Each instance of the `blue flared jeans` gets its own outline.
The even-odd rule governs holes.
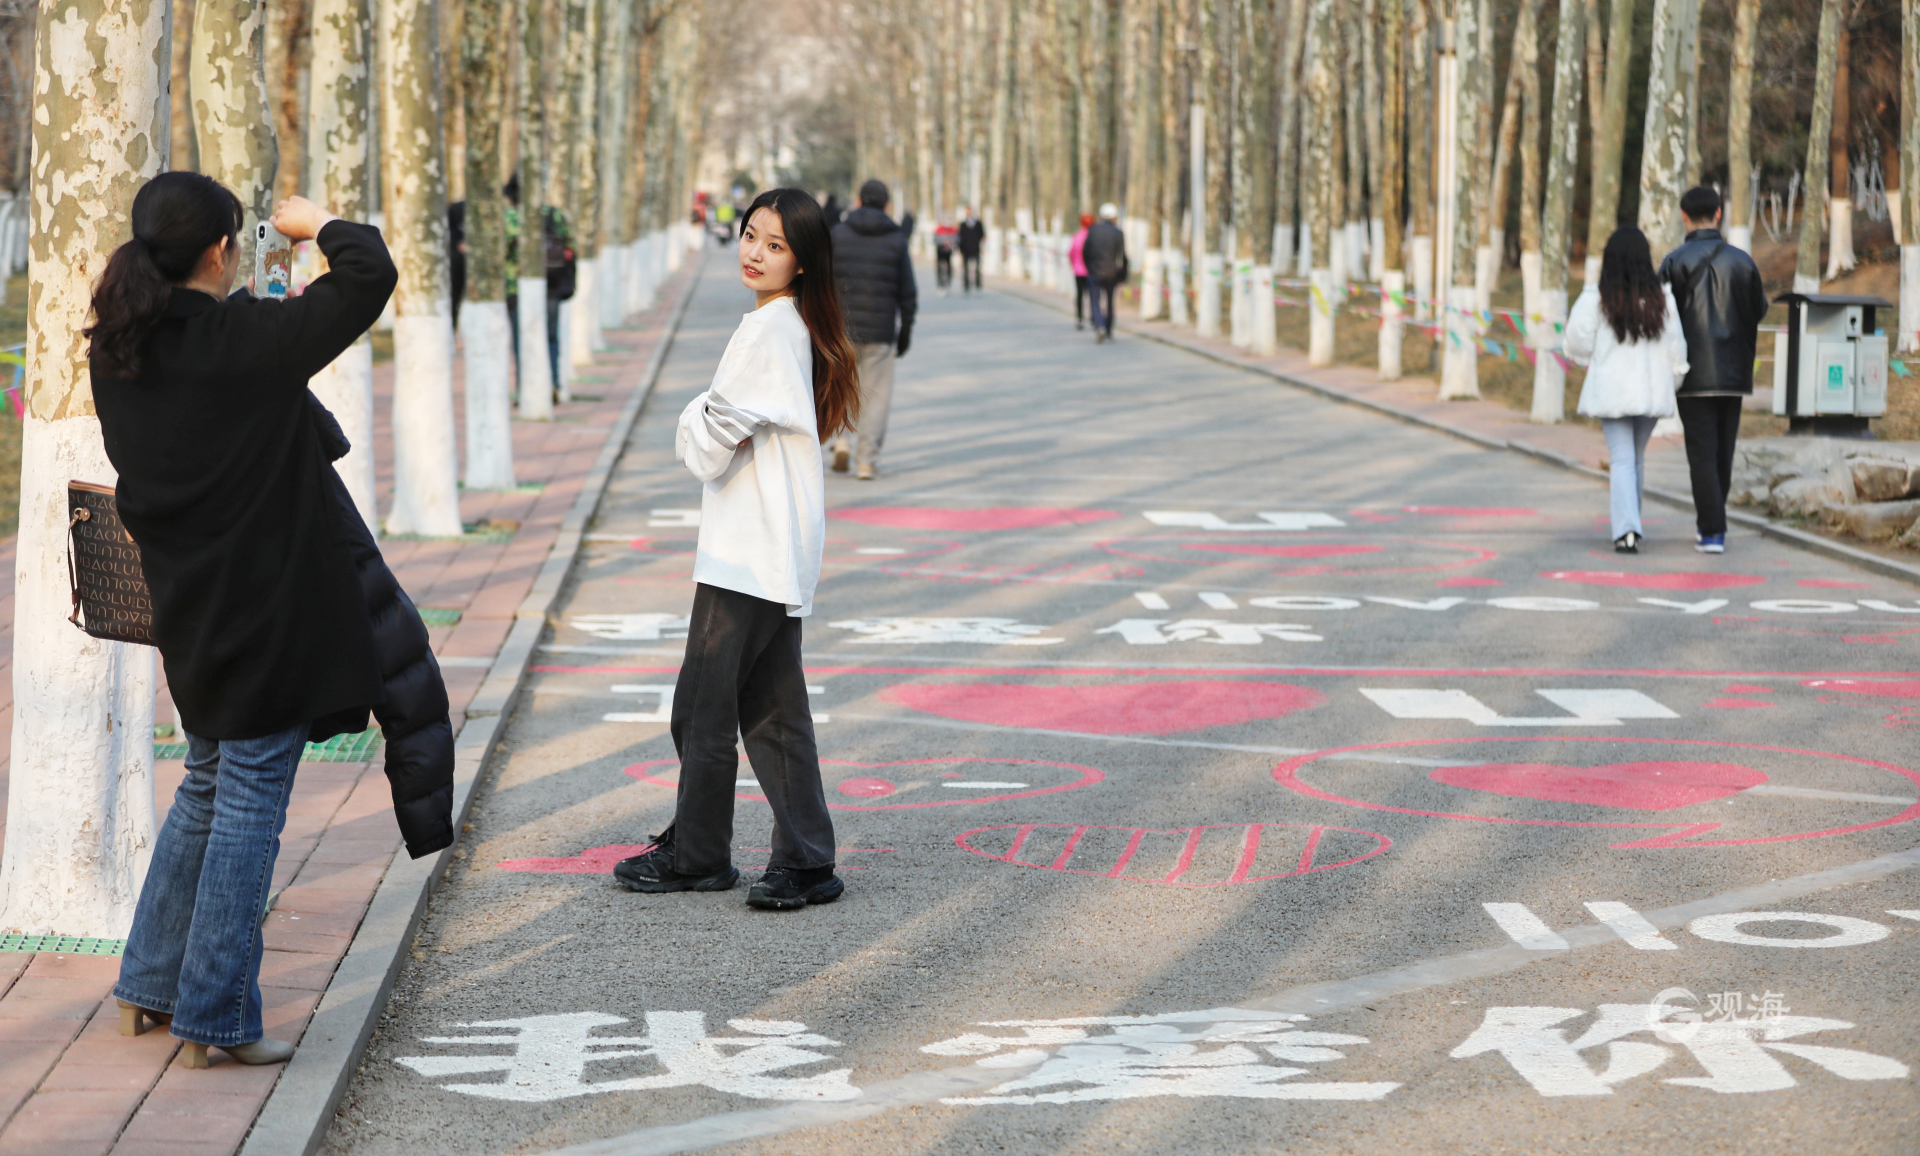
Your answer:
[[[1616,540],[1628,532],[1644,535],[1641,518],[1644,483],[1646,446],[1657,420],[1649,415],[1603,419],[1602,426],[1609,452],[1610,496],[1610,519],[1612,536]]]
[[[115,996],[153,1011],[172,1013],[172,1035],[192,1042],[220,1046],[245,1044],[262,1038],[262,1000],[258,982],[263,952],[262,921],[295,773],[310,728],[305,724],[259,738],[215,741],[188,734],[187,771],[157,840],[126,947]]]

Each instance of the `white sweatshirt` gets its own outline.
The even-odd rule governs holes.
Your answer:
[[[1653,340],[1637,340],[1622,344],[1603,315],[1598,285],[1589,285],[1575,302],[1565,326],[1564,343],[1567,356],[1588,369],[1578,405],[1579,414],[1603,419],[1639,416],[1666,417],[1676,414],[1675,388],[1689,371],[1688,352],[1671,289],[1664,289],[1665,319],[1662,334]]]
[[[708,390],[695,397],[681,413],[676,436],[676,458],[705,483],[694,580],[785,605],[790,616],[809,615],[821,567],[824,534],[824,471],[814,406],[810,336],[792,297],[782,297],[746,314],[729,343]]]

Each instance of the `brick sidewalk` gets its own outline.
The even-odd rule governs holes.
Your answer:
[[[285,1065],[251,1068],[228,1061],[194,1072],[173,1061],[179,1043],[161,1029],[131,1040],[118,1035],[118,1008],[109,997],[119,958],[43,952],[0,955],[0,1154],[224,1156],[238,1150]],[[700,255],[692,255],[651,308],[606,335],[610,348],[576,376],[576,402],[556,408],[555,421],[513,423],[517,491],[461,493],[462,521],[470,526],[491,520],[494,531],[454,540],[383,540],[382,550],[402,585],[430,617],[429,635],[442,662],[456,734],[597,457],[667,329]],[[267,1036],[298,1042],[400,844],[378,749],[370,762],[303,762],[296,782],[273,885],[280,892],[266,923],[262,985]],[[376,439],[381,509],[390,493],[392,365],[375,368]],[[11,722],[11,633],[13,598],[10,586],[0,598],[0,785]],[[156,763],[156,808],[162,818],[185,768],[180,759]],[[14,541],[0,542],[0,562],[11,572]]]

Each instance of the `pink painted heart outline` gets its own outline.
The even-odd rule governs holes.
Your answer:
[[[1042,729],[1101,734],[1168,734],[1282,718],[1325,705],[1328,697],[1317,689],[1279,681],[1214,678],[1115,683],[1019,683],[980,681],[904,681],[884,688],[876,695],[881,701],[951,720],[1027,729]]]
[[[977,764],[1044,766],[1080,772],[1080,777],[1073,782],[1022,791],[934,801],[868,805],[827,802],[829,810],[872,811],[958,806],[1035,797],[1079,789],[1104,782],[1104,772],[1088,766],[1040,760],[989,758],[933,758],[875,763],[821,759],[822,766],[853,767],[870,770],[898,767]],[[680,765],[676,758],[656,760],[631,765],[623,769],[628,776],[651,785],[674,789],[677,784],[655,776],[652,772],[654,768]],[[765,796],[756,792],[736,790],[736,800],[765,802]]]

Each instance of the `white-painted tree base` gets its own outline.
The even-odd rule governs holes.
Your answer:
[[[511,432],[510,364],[512,359],[510,322],[504,301],[468,302],[463,308],[462,332],[467,456],[464,487],[470,490],[512,490],[515,486]]]
[[[152,648],[98,641],[67,622],[71,601],[67,563],[67,483],[75,479],[112,486],[118,477],[105,456],[98,421],[90,416],[49,422],[30,417],[24,421],[14,607],[13,713],[4,858],[0,860],[0,930],[122,939],[127,935],[152,852],[155,830],[152,736],[155,652]]]
[[[1346,249],[1345,280],[1361,280],[1368,267],[1367,236],[1367,223],[1359,220],[1349,220],[1345,227]]]
[[[442,312],[396,317],[393,397],[394,489],[386,526],[387,534],[412,534],[436,537],[458,537],[462,532],[458,500],[458,470],[452,391],[453,333],[448,303],[442,301]]]
[[[1273,246],[1270,262],[1274,277],[1281,278],[1292,276],[1294,272],[1294,229],[1292,225],[1283,224],[1275,226]]]
[[[1845,197],[1833,197],[1829,203],[1829,260],[1825,275],[1827,279],[1833,279],[1857,266],[1857,261],[1852,238],[1852,202]]]
[[[1251,308],[1253,266],[1251,260],[1237,260],[1234,265],[1232,276],[1229,322],[1230,341],[1235,346],[1243,349],[1250,348],[1252,343]]]
[[[1329,231],[1329,252],[1326,256],[1326,265],[1332,277],[1332,284],[1338,288],[1343,297],[1348,276],[1348,248],[1343,237],[1343,227],[1335,226]],[[1317,261],[1321,255],[1312,252],[1309,259]]]
[[[1796,273],[1793,280],[1792,291],[1796,293],[1819,293],[1821,282],[1818,276],[1804,276]]]
[[[364,336],[309,380],[309,388],[336,417],[351,445],[350,452],[334,464],[366,526],[371,530],[379,525],[376,498],[376,466],[374,440],[373,353],[370,339]]]
[[[602,248],[598,259],[596,301],[597,305],[596,328],[600,343],[597,348],[606,349],[605,331],[620,327],[626,317],[624,293],[624,272],[623,267],[626,251],[625,247],[609,245]]]
[[[1900,248],[1899,329],[1895,345],[1901,352],[1920,350],[1920,244],[1903,244]]]
[[[1542,261],[1541,253],[1537,250],[1522,252],[1520,256],[1520,270],[1522,275],[1523,311],[1529,320],[1540,313]]]
[[[576,297],[569,302],[571,323],[569,348],[573,365],[578,366],[591,365],[593,352],[605,348],[598,321],[600,284],[599,279],[599,259],[595,258],[580,258],[578,263]]]
[[[1596,255],[1589,255],[1585,260],[1583,268],[1583,286],[1597,284],[1603,257]]]
[[[1396,294],[1404,298],[1406,275],[1403,270],[1383,270],[1380,280],[1383,292],[1380,299],[1381,321],[1378,338],[1378,359],[1379,376],[1384,380],[1398,380],[1403,374],[1403,348],[1404,326],[1402,320],[1404,312],[1400,301],[1395,299]]]
[[[1224,257],[1218,253],[1205,253],[1203,257],[1198,286],[1197,319],[1196,332],[1201,337],[1217,337],[1221,335],[1223,282],[1225,274]]]
[[[1184,259],[1180,250],[1170,248],[1163,251],[1163,263],[1168,287],[1167,303],[1169,324],[1184,327],[1190,323]]]
[[[1335,355],[1335,326],[1332,308],[1336,283],[1333,270],[1329,268],[1314,268],[1309,273],[1309,365],[1315,367],[1333,364]],[[1336,252],[1340,246],[1332,245]]]
[[[1751,226],[1730,226],[1727,231],[1726,238],[1729,244],[1742,251],[1751,254],[1752,250],[1752,231]]]
[[[1273,273],[1271,266],[1262,264],[1253,266],[1252,274],[1250,307],[1251,311],[1252,351],[1259,357],[1272,357],[1278,350]]]
[[[1530,343],[1537,351],[1530,414],[1530,421],[1543,424],[1555,424],[1565,419],[1565,369],[1553,351],[1560,344],[1554,325],[1565,320],[1567,308],[1567,291],[1563,289],[1539,291],[1539,320],[1530,326]]]
[[[1412,287],[1416,301],[1414,316],[1421,321],[1429,320],[1435,315],[1434,304],[1434,246],[1432,236],[1415,235],[1410,243]]]
[[[1165,310],[1164,287],[1164,270],[1161,251],[1149,248],[1143,253],[1140,300],[1140,315],[1142,320],[1154,320],[1159,318]]]
[[[1388,255],[1385,251],[1385,226],[1384,219],[1374,216],[1368,222],[1369,279],[1378,285],[1385,276]]]
[[[571,388],[575,378],[574,350],[577,344],[574,322],[574,299],[560,302],[557,321],[557,330],[559,339],[557,360],[558,378],[554,383],[556,403],[563,404],[573,401]]]
[[[519,373],[519,390],[518,417],[529,420],[551,420],[553,387],[551,367],[547,353],[548,343],[546,328],[546,282],[544,277],[520,279],[518,283]]]
[[[1484,312],[1491,308],[1491,295],[1497,281],[1498,271],[1498,250],[1491,245],[1476,247],[1474,278],[1474,308]]]
[[[1474,315],[1477,309],[1477,291],[1473,285],[1455,285],[1450,288],[1447,301],[1446,330],[1443,352],[1440,398],[1444,400],[1478,398],[1477,367],[1479,327]]]

